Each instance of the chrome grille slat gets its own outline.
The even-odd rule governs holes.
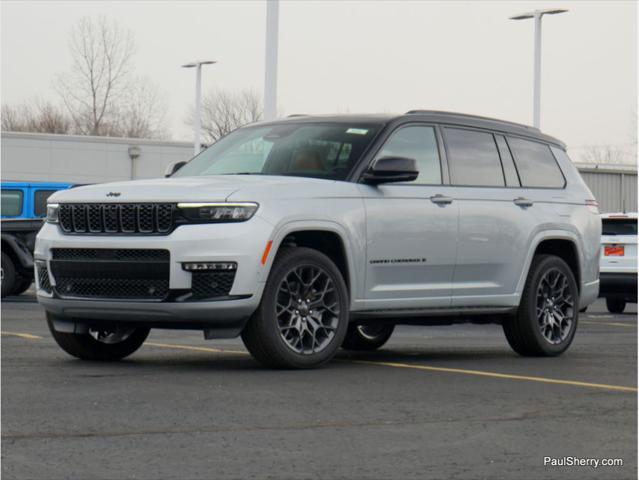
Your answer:
[[[89,234],[160,235],[167,234],[174,229],[174,204],[139,203],[141,204],[60,204],[59,221],[62,232],[70,234]]]

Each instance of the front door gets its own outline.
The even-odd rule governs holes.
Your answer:
[[[415,181],[407,183],[390,183],[377,186],[362,185],[361,190],[365,201],[367,233],[366,309],[449,307],[451,300],[452,279],[454,271],[457,243],[458,206],[454,201],[451,187],[442,185],[442,171],[439,147],[435,127],[426,125],[410,124],[395,131],[376,156],[374,161],[385,156],[396,156],[416,158],[419,168],[419,176]]]

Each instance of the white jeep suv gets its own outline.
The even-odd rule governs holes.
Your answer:
[[[602,215],[602,244],[600,266],[601,285],[600,296],[605,297],[608,310],[612,313],[623,313],[627,302],[637,303],[637,213],[611,213]]]
[[[500,322],[511,347],[522,355],[558,355],[568,348],[576,332],[579,310],[598,298],[601,224],[595,200],[566,154],[564,143],[530,127],[492,119],[443,112],[413,111],[403,115],[303,116],[255,124],[236,130],[173,172],[169,178],[86,186],[54,194],[49,200],[47,225],[39,232],[35,252],[38,302],[45,308],[52,336],[67,353],[86,360],[118,360],[141,347],[151,328],[201,329],[206,339],[241,336],[248,350],[263,364],[275,367],[316,367],[329,361],[340,347],[367,351],[384,345],[397,324],[436,324],[462,322]]]

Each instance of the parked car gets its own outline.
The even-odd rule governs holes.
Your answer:
[[[403,115],[303,116],[245,126],[228,135],[165,178],[89,186],[56,193],[49,199],[47,223],[38,235],[36,247],[37,297],[47,313],[48,325],[59,346],[72,356],[92,360],[118,360],[141,347],[151,328],[203,329],[205,339],[241,336],[250,353],[263,364],[274,367],[312,368],[328,362],[340,347],[368,351],[383,346],[397,324],[501,323],[510,346],[521,355],[559,355],[568,348],[577,330],[578,310],[598,298],[598,257],[601,228],[597,203],[568,157],[563,143],[530,127],[486,118],[441,112],[413,111]]]
[[[33,281],[33,251],[36,235],[43,223],[43,219],[46,215],[46,203],[49,196],[56,191],[71,187],[68,183],[20,182],[2,182],[0,186],[1,198],[1,212],[0,219],[2,230],[1,236],[2,244],[0,278],[2,299],[8,295],[19,295],[28,289]]]
[[[601,255],[600,260],[600,296],[605,297],[608,310],[612,313],[623,313],[627,302],[637,303],[637,213],[611,213],[601,215],[602,221]]]

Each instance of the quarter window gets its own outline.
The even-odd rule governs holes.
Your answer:
[[[478,131],[452,128],[443,128],[451,173],[452,183],[456,185],[477,186],[485,186],[504,187],[504,177],[496,144],[492,134]]]
[[[36,190],[34,196],[34,212],[35,216],[41,217],[46,215],[47,207],[47,200],[49,196],[53,194],[57,190]]]
[[[565,185],[565,181],[561,171],[548,145],[537,142],[525,140],[520,138],[508,137],[508,140],[521,181],[523,187],[554,188],[561,188]]]
[[[434,128],[429,126],[408,126],[400,129],[392,134],[391,138],[387,141],[380,151],[376,156],[376,159],[388,156],[413,158],[417,161],[419,172],[418,176],[414,183],[419,184],[438,185],[442,183],[441,168],[438,147]]]
[[[19,190],[1,189],[1,216],[17,216],[21,215],[22,211],[23,199],[23,192]]]

